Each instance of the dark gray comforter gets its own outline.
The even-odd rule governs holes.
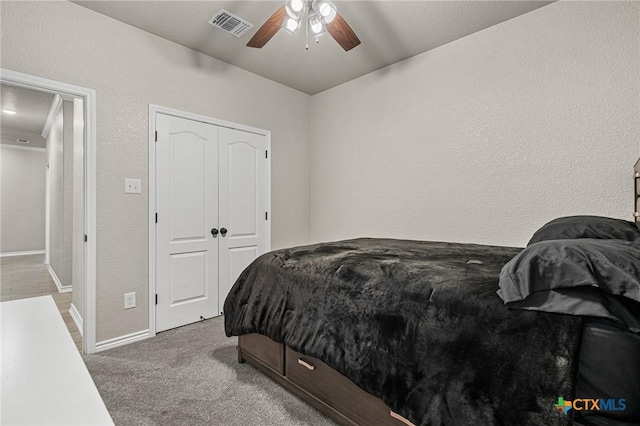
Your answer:
[[[320,359],[349,378],[366,391],[381,398],[392,409],[419,425],[549,425],[570,423],[569,417],[552,407],[559,396],[572,396],[582,323],[582,318],[549,313],[509,310],[496,294],[500,269],[521,249],[465,244],[375,239],[357,239],[274,251],[259,257],[241,275],[229,293],[224,306],[227,336],[254,333],[263,334],[300,352]]]

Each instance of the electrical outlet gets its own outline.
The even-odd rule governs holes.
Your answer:
[[[128,293],[124,294],[124,309],[136,308],[136,294],[137,293],[133,292],[132,293]]]
[[[125,179],[125,193],[141,193],[141,180],[139,179]]]

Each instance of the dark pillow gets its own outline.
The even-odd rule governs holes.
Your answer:
[[[527,244],[528,246],[537,242],[550,240],[592,238],[593,239],[618,239],[630,241],[640,238],[640,230],[638,230],[633,222],[612,218],[596,216],[569,216],[556,219],[549,222],[536,231],[531,239]]]
[[[636,332],[640,332],[640,240],[632,242],[615,239],[567,239],[544,241],[533,244],[522,251],[507,263],[502,269],[500,275],[498,295],[512,308],[609,318]]]

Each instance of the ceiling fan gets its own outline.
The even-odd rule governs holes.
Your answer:
[[[307,34],[316,38],[328,32],[345,51],[349,51],[361,43],[356,34],[338,12],[336,6],[329,0],[287,0],[260,28],[248,42],[247,47],[261,48],[282,28],[294,34],[301,28],[303,20],[306,25]]]

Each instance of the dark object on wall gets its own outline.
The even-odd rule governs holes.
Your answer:
[[[634,215],[636,226],[640,231],[640,159],[634,164],[634,171],[633,175],[634,179]]]

